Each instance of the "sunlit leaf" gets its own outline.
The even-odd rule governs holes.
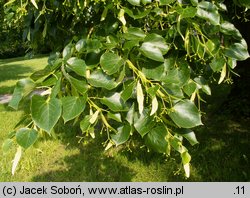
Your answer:
[[[82,97],[66,96],[68,97],[64,97],[60,100],[62,100],[62,107],[63,111],[62,116],[64,120],[65,124],[68,121],[73,119],[82,113],[85,107],[86,99],[86,97]]]
[[[9,106],[15,109],[18,109],[19,104],[21,100],[23,97],[28,95],[35,87],[35,82],[28,78],[25,79],[22,79],[17,82],[16,85],[12,98],[9,103]]]
[[[107,106],[111,110],[115,112],[120,111],[126,111],[127,109],[127,107],[123,100],[122,101],[120,93],[113,93],[113,94],[107,97],[105,97],[101,99],[101,103]]]
[[[119,56],[116,54],[110,52],[106,52],[108,53],[105,53],[101,56],[100,61],[101,66],[104,71],[109,75],[111,75],[117,72],[124,63],[123,59]]]
[[[113,89],[118,85],[114,80],[114,79],[107,75],[103,72],[101,70],[97,70],[92,73],[91,74],[89,78],[87,79],[89,83],[90,84],[95,87],[100,87],[104,88],[108,90],[112,90]]]
[[[196,106],[190,100],[186,100],[186,99],[175,104],[171,113],[169,113],[170,118],[172,119],[177,126],[184,128],[190,128],[201,125],[202,124],[201,119],[201,115]]]
[[[76,58],[77,57],[71,57],[71,58],[67,60],[67,66],[71,69],[76,73],[81,76],[85,76],[86,74],[86,65],[84,60]]]
[[[22,128],[18,130],[16,134],[16,139],[17,143],[25,149],[29,148],[29,147],[35,143],[38,137],[38,132],[36,130],[27,128]]]
[[[2,149],[3,153],[7,153],[9,151],[13,144],[13,140],[11,139],[7,139],[3,142],[2,147]]]
[[[59,119],[61,115],[62,110],[61,105],[62,107],[61,102],[59,99],[55,98],[51,98],[46,100],[42,97],[37,95],[34,95],[31,100],[31,114],[32,118],[37,126],[49,133],[50,133],[51,130],[55,125]]]

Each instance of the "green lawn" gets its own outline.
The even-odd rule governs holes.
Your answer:
[[[71,127],[67,127],[59,126],[57,131],[66,131],[67,137],[63,136],[62,133],[57,132],[57,139],[50,138],[46,137],[25,152],[14,176],[11,175],[11,162],[15,153],[14,147],[9,153],[5,154],[0,149],[0,181],[250,181],[250,140],[250,122],[246,119],[235,121],[232,115],[228,114],[224,114],[216,115],[216,114],[207,115],[203,121],[206,124],[195,131],[200,144],[193,147],[188,145],[192,158],[191,177],[188,179],[184,178],[180,163],[181,160],[177,154],[173,153],[172,157],[166,158],[162,155],[149,152],[144,148],[135,147],[132,152],[125,148],[118,147],[105,152],[101,143],[102,137],[98,134],[96,139],[82,142],[80,145],[75,137],[76,130]],[[16,59],[0,60],[0,94],[11,93],[16,81],[20,78],[28,76],[33,71],[43,68],[46,63],[46,57],[41,57],[28,60],[20,58]],[[5,105],[0,105],[0,146],[22,115],[24,111],[13,111]]]

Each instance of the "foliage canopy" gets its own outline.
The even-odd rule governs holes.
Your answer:
[[[64,46],[62,51],[54,53],[49,57],[48,64],[43,70],[35,72],[27,79],[20,80],[17,84],[13,97],[9,104],[12,108],[17,109],[21,100],[30,96],[34,89],[45,89],[43,96],[34,95],[31,97],[30,112],[25,118],[31,121],[26,127],[19,129],[5,142],[4,146],[9,145],[11,141],[15,142],[20,146],[13,165],[13,173],[20,156],[21,150],[30,147],[44,131],[50,135],[59,120],[63,119],[64,123],[72,122],[80,127],[82,138],[89,135],[95,139],[95,133],[106,132],[107,136],[106,149],[123,144],[138,136],[149,149],[168,155],[174,150],[180,153],[186,176],[190,176],[190,163],[191,157],[184,145],[186,139],[192,146],[198,143],[193,128],[202,124],[201,118],[202,114],[200,107],[201,93],[211,95],[210,82],[216,80],[220,83],[230,80],[230,73],[235,68],[237,60],[246,60],[249,56],[246,42],[242,37],[239,31],[225,17],[227,9],[223,1],[173,0],[109,0],[84,0],[72,1],[42,0],[20,1],[10,0],[4,6],[10,10],[16,8],[15,13],[9,21],[13,24],[22,20],[25,26],[25,36],[32,42],[33,46],[38,47],[44,42],[52,43],[56,49]],[[249,3],[245,1],[243,5],[249,8]]]

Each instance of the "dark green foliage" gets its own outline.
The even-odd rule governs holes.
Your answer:
[[[183,143],[185,137],[192,146],[198,142],[191,128],[202,125],[200,104],[202,100],[201,93],[211,95],[210,83],[215,77],[219,84],[229,79],[231,71],[235,68],[237,60],[244,60],[248,58],[247,44],[235,26],[223,18],[222,13],[226,12],[222,3],[206,1],[161,1],[101,1],[97,0],[87,1],[64,1],[62,4],[55,0],[45,1],[34,1],[26,7],[27,15],[25,15],[27,38],[32,40],[33,46],[39,46],[41,41],[47,42],[51,39],[56,39],[62,30],[68,30],[57,42],[51,42],[58,46],[66,44],[62,50],[49,58],[49,63],[44,70],[35,73],[31,77],[37,87],[45,87],[47,95],[43,96],[33,96],[31,100],[31,115],[32,121],[29,128],[39,129],[40,133],[44,131],[50,134],[61,116],[65,122],[73,120],[75,124],[80,122],[81,136],[90,135],[94,138],[96,133],[105,131],[107,135],[106,150],[115,145],[120,145],[139,135],[143,143],[150,149],[169,155],[173,149],[180,154],[187,178],[190,174],[190,163],[191,157]],[[14,94],[14,98],[21,99],[20,93]],[[56,5],[57,10],[52,11],[48,8]],[[63,20],[58,18],[60,12]],[[53,27],[48,25],[56,23]],[[14,107],[18,105],[18,100]]]

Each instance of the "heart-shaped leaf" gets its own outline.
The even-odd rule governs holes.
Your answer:
[[[153,44],[149,42],[144,42],[141,47],[140,49],[143,55],[150,59],[161,62],[164,62],[164,58],[162,53],[160,49]]]
[[[127,125],[122,126],[117,129],[118,133],[116,134],[112,134],[111,136],[112,140],[116,145],[117,146],[126,142],[129,138],[131,130],[131,126],[129,124],[125,124]]]
[[[95,87],[99,87],[104,88],[110,90],[114,89],[118,84],[114,81],[114,79],[107,75],[103,72],[101,70],[97,70],[92,73],[91,74],[89,78],[87,79],[89,83],[90,84]]]
[[[234,59],[242,61],[247,59],[249,58],[249,54],[247,48],[247,44],[245,40],[243,38],[240,43],[235,43],[231,45],[225,49],[225,55],[228,57],[234,58]]]
[[[104,53],[101,57],[100,60],[100,64],[103,70],[109,75],[111,75],[117,72],[119,69],[124,63],[123,59],[119,56],[116,54],[110,52],[106,52],[108,53]]]
[[[73,119],[83,112],[84,108],[85,108],[86,98],[87,97],[81,97],[67,96],[62,98],[62,106],[63,112],[62,116],[64,120],[65,124],[68,121]]]
[[[25,149],[29,148],[30,146],[34,144],[38,137],[38,132],[34,129],[24,128],[22,128],[18,130],[16,134],[16,139],[17,143]]]
[[[76,73],[81,76],[85,76],[86,74],[86,65],[84,60],[74,57],[73,57],[67,60],[67,66]]]
[[[157,126],[149,131],[149,132],[145,137],[145,144],[150,148],[157,152],[162,153],[168,153],[168,142],[166,141],[166,137],[168,133],[166,129],[163,124],[161,124]]]
[[[80,94],[85,95],[86,91],[87,93],[88,87],[88,86],[85,80],[79,80],[71,76],[69,76],[69,79],[71,84]]]
[[[143,137],[154,127],[155,123],[153,121],[153,116],[149,116],[148,113],[147,114],[144,110],[143,114],[141,114],[139,118],[135,118],[134,121],[134,126],[137,132]]]
[[[50,133],[51,130],[55,125],[59,119],[61,115],[61,102],[59,99],[55,98],[51,98],[46,100],[42,97],[38,95],[34,95],[32,98],[31,103],[31,115],[33,120],[37,126],[49,133]]]
[[[14,91],[11,101],[9,102],[9,106],[16,110],[17,109],[20,102],[23,97],[26,96],[34,89],[35,85],[34,81],[28,78],[24,79],[22,79],[17,82]]]
[[[101,99],[101,103],[107,106],[113,111],[117,112],[118,111],[124,111],[128,110],[127,106],[126,105],[122,99],[121,100],[121,96],[120,93],[114,93],[108,97],[105,97]]]
[[[171,118],[178,127],[187,128],[191,128],[200,125],[202,125],[201,119],[201,115],[196,106],[189,100],[182,100],[174,105],[171,113],[169,113],[170,118]]]
[[[215,25],[219,25],[220,21],[220,14],[219,14],[217,6],[210,2],[206,1],[203,1],[199,3],[198,6],[197,14],[195,14],[199,17],[209,21],[211,24]]]

